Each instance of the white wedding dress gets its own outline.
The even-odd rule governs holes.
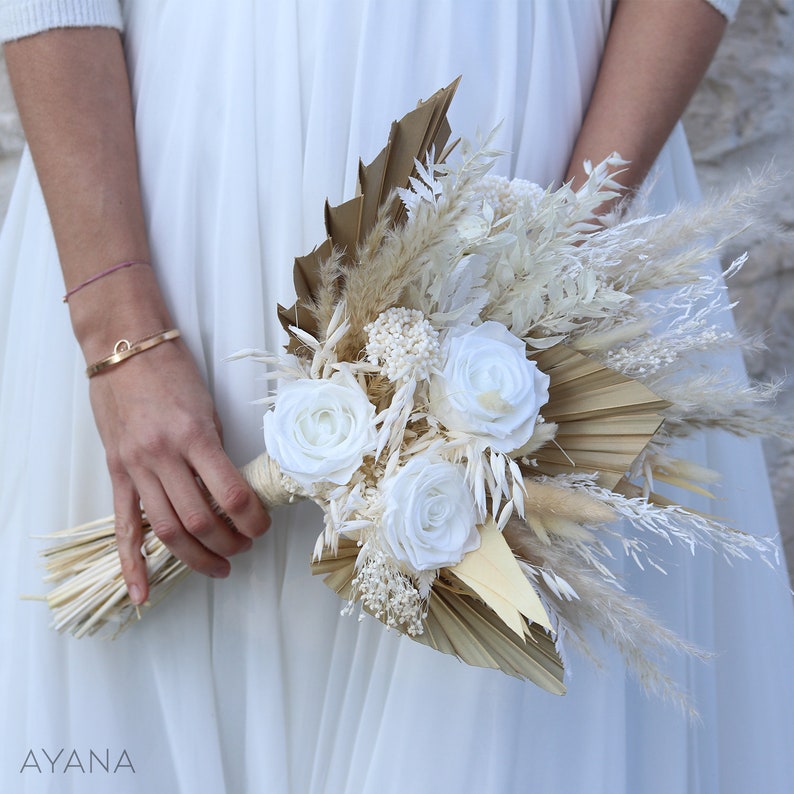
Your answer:
[[[569,693],[562,699],[494,671],[474,669],[386,631],[376,621],[338,615],[342,604],[308,569],[309,556],[320,527],[319,512],[309,505],[278,510],[271,530],[219,583],[195,575],[116,641],[61,637],[48,628],[47,607],[18,596],[44,592],[34,536],[106,515],[113,507],[103,452],[93,424],[80,352],[71,335],[54,243],[31,161],[25,155],[0,244],[0,490],[3,575],[0,580],[0,791],[228,794],[453,792],[562,794],[789,791],[794,784],[794,618],[784,572],[753,561],[728,567],[714,554],[663,550],[668,575],[627,571],[628,583],[673,629],[716,654],[710,662],[674,659],[670,670],[701,711],[700,721],[688,720],[671,707],[645,697],[614,652],[600,647],[603,669],[576,655],[570,661]],[[144,194],[155,266],[178,324],[212,385],[232,458],[241,465],[261,450],[261,409],[251,404],[265,389],[252,362],[224,363],[224,357],[244,347],[278,347],[283,341],[274,306],[292,303],[292,259],[322,241],[323,201],[340,202],[354,193],[357,158],[371,159],[385,142],[390,122],[460,74],[464,75],[450,114],[454,132],[471,137],[500,123],[501,170],[546,185],[562,176],[587,103],[609,25],[611,2],[488,0],[288,0],[234,3],[138,0],[125,5],[125,38],[133,88]],[[759,445],[716,435],[693,445],[686,453],[725,472],[719,504],[705,508],[761,535],[775,532],[774,515]],[[698,193],[686,145],[678,129],[663,153],[653,197],[659,210]],[[91,756],[110,759],[108,773]]]

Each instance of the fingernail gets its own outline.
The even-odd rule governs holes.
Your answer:
[[[135,604],[140,604],[142,600],[142,592],[140,587],[135,584],[129,586],[128,590],[131,601]]]

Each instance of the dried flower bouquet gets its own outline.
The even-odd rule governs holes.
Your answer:
[[[694,650],[649,617],[641,603],[623,593],[607,562],[616,544],[639,564],[658,565],[647,545],[653,536],[740,557],[772,548],[768,543],[670,502],[653,491],[657,480],[703,493],[714,475],[668,453],[671,440],[714,425],[747,435],[779,429],[769,404],[774,388],[731,382],[695,367],[692,355],[746,343],[718,326],[722,280],[704,275],[700,266],[720,248],[723,229],[741,226],[746,194],[730,195],[717,205],[680,209],[662,217],[629,212],[600,224],[593,211],[619,192],[613,174],[625,164],[616,155],[589,170],[588,181],[576,192],[567,185],[554,191],[488,174],[497,153],[487,139],[476,148],[462,142],[454,165],[448,163],[446,111],[455,91],[453,83],[393,125],[388,144],[371,165],[360,168],[360,195],[338,207],[326,207],[327,240],[295,265],[296,304],[278,311],[291,339],[286,354],[242,351],[262,362],[280,387],[265,400],[265,453],[242,470],[268,506],[308,497],[324,508],[325,525],[314,550],[312,569],[346,600],[414,639],[477,665],[497,668],[563,694],[562,639],[586,645],[592,629],[612,640],[650,690],[675,691],[656,661],[668,649]],[[123,627],[136,615],[121,577],[110,519],[61,533],[63,542],[45,552],[55,588],[48,596],[56,628],[81,636],[107,625]],[[187,571],[149,530],[145,543],[154,602]]]

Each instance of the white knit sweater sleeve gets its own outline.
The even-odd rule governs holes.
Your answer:
[[[0,0],[0,41],[9,41],[31,35],[52,28],[75,27],[110,27],[122,30],[122,18],[119,0]]]
[[[731,21],[735,18],[739,4],[740,4],[741,0],[707,0],[711,5],[721,13],[730,21]]]

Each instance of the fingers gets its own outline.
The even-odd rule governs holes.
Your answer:
[[[230,518],[239,534],[251,538],[259,537],[270,527],[271,521],[270,516],[256,495],[226,455],[219,444],[216,448],[204,448],[193,465],[205,486],[223,513]]]
[[[92,406],[106,451],[113,484],[120,554],[124,577],[134,601],[139,604],[147,597],[146,564],[140,550],[142,537],[140,503],[153,530],[173,554],[192,569],[213,577],[225,577],[231,569],[226,558],[249,549],[253,538],[263,534],[271,523],[266,510],[223,451],[220,423],[211,398],[193,362],[182,345],[163,345],[91,380]],[[216,508],[226,514],[219,517]]]
[[[115,476],[113,480],[115,531],[122,573],[131,601],[137,605],[144,603],[148,597],[148,578],[145,558],[141,552],[143,535],[141,521],[141,514],[138,497],[129,479],[121,476]]]
[[[238,532],[213,511],[206,497],[185,464],[181,470],[172,472],[161,481],[150,474],[139,475],[137,479],[149,522],[155,535],[166,545],[173,554],[184,562],[193,570],[212,577],[221,578],[229,575],[230,565],[226,558],[250,548],[252,541]],[[164,490],[162,482],[168,483],[168,493]]]

